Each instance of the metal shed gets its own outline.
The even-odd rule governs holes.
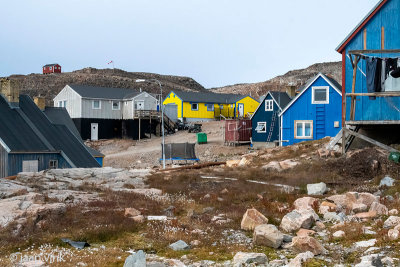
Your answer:
[[[224,137],[225,145],[234,145],[241,144],[250,143],[252,128],[252,123],[250,119],[230,119],[225,121],[225,133]]]

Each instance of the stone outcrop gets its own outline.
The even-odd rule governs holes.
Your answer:
[[[303,236],[299,237],[294,237],[292,242],[292,246],[291,246],[294,251],[298,253],[301,253],[309,251],[313,253],[314,255],[318,255],[326,253],[326,249],[314,238],[309,236]]]

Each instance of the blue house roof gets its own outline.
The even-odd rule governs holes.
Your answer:
[[[321,77],[322,78],[336,91],[342,96],[342,93],[340,84],[332,78],[325,75],[321,73],[320,73],[314,77],[308,80],[304,86],[300,89],[300,93],[294,97],[290,103],[285,107],[279,115],[280,116],[286,112],[290,107],[294,103],[299,99],[304,92],[308,90],[313,83],[319,78]]]

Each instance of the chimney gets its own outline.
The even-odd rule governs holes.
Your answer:
[[[34,103],[40,108],[38,109],[44,110],[45,108],[45,99],[46,98],[42,97],[38,96],[40,97],[34,97]]]
[[[289,84],[286,89],[286,93],[292,98],[294,98],[296,95],[296,86],[291,84]]]
[[[19,96],[20,86],[19,82],[15,80],[11,80],[7,78],[2,78],[4,79],[0,79],[0,93],[11,103],[18,103],[19,101]]]

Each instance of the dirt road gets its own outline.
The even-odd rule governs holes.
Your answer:
[[[105,166],[138,168],[151,167],[159,167],[159,159],[161,156],[161,147],[162,137],[153,137],[150,139],[146,139],[139,141],[114,139],[104,141],[90,142],[89,145],[99,150],[106,155],[105,160]],[[204,122],[202,129],[207,135],[208,139],[208,143],[203,145],[196,144],[196,154],[201,162],[217,161],[221,161],[238,157],[248,152],[249,145],[237,147],[232,147],[224,146],[224,121],[214,121],[212,122]],[[185,131],[180,131],[175,134],[166,136],[165,140],[166,144],[171,143],[196,143],[196,134]]]

